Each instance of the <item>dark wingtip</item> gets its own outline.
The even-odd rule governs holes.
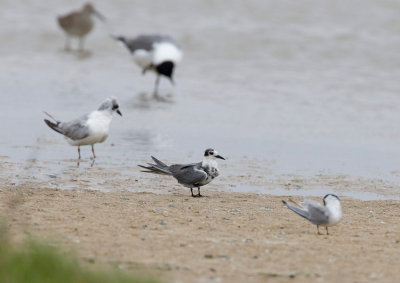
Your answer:
[[[282,199],[282,203],[285,205],[287,205],[287,202],[283,200]]]
[[[126,41],[125,37],[121,36],[117,36],[112,34],[110,34],[111,38],[113,38],[115,40],[120,41],[125,43]]]

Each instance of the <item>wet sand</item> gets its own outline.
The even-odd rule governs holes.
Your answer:
[[[129,270],[143,269],[171,282],[264,282],[268,280],[276,282],[285,282],[292,277],[298,282],[322,281],[335,282],[365,282],[370,281],[395,282],[400,275],[400,240],[400,201],[362,201],[349,198],[342,198],[344,217],[338,225],[330,228],[330,235],[316,235],[316,227],[291,212],[282,205],[281,200],[289,198],[267,195],[223,192],[204,189],[202,198],[191,198],[188,190],[176,188],[164,194],[125,191],[107,192],[88,190],[62,190],[26,185],[0,185],[0,213],[6,216],[10,233],[14,241],[20,241],[28,235],[33,234],[65,249],[76,251],[83,261],[95,265],[108,264]],[[302,197],[291,197],[296,201],[300,201]]]

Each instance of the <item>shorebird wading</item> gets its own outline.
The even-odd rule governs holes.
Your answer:
[[[329,234],[328,229],[329,226],[333,226],[340,222],[342,217],[342,213],[341,204],[339,199],[336,195],[332,194],[326,194],[323,199],[324,206],[323,206],[316,202],[311,200],[305,200],[305,204],[302,208],[289,205],[286,201],[282,201],[286,207],[293,211],[297,214],[309,220],[312,224],[317,225],[317,231],[320,235],[319,226],[325,226],[327,234]]]
[[[92,16],[94,15],[100,19],[100,20],[105,21],[105,18],[99,12],[95,10],[92,4],[86,3],[80,11],[75,11],[63,16],[58,17],[58,22],[60,26],[66,34],[66,38],[65,49],[70,51],[70,37],[79,37],[79,49],[83,51],[84,45],[84,37],[93,29],[94,23]]]
[[[142,68],[142,73],[144,74],[149,70],[155,72],[157,76],[155,83],[155,94],[157,93],[160,77],[160,76],[164,76],[170,79],[170,80],[174,85],[173,75],[176,65],[182,60],[183,54],[179,46],[171,37],[163,35],[141,35],[132,39],[121,36],[113,36],[113,38],[123,43],[128,48],[132,55],[135,63]]]
[[[203,161],[198,163],[186,164],[177,164],[168,166],[154,157],[152,155],[152,158],[156,164],[152,164],[148,163],[148,166],[139,165],[139,166],[148,170],[142,172],[171,175],[181,184],[191,189],[191,193],[192,197],[201,197],[200,191],[200,187],[205,185],[211,182],[215,178],[219,175],[218,165],[216,160],[217,158],[225,160],[222,156],[218,155],[217,151],[210,148],[205,150]],[[193,194],[193,190],[194,186],[198,188],[198,194],[196,195]]]
[[[97,110],[91,112],[81,117],[69,122],[61,122],[52,117],[51,115],[45,112],[54,122],[44,119],[45,122],[50,128],[64,136],[69,144],[73,146],[78,146],[79,159],[81,158],[80,151],[80,146],[87,145],[91,145],[92,148],[93,158],[97,158],[94,151],[94,144],[104,142],[107,138],[113,113],[115,112],[122,116],[121,112],[119,110],[119,106],[115,98],[111,97],[106,99]]]

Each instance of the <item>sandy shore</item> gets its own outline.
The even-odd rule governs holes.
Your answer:
[[[348,198],[342,198],[344,217],[340,224],[330,229],[330,235],[316,235],[316,228],[284,207],[280,200],[288,198],[265,195],[204,191],[204,198],[190,198],[188,190],[180,189],[168,194],[138,193],[124,191],[107,193],[87,190],[61,190],[23,186],[8,186],[0,185],[0,213],[6,217],[11,236],[16,241],[20,241],[28,234],[34,234],[65,248],[75,250],[84,261],[96,264],[117,264],[121,268],[129,270],[144,269],[171,282],[242,282],[246,281],[263,282],[270,280],[283,282],[293,277],[297,282],[323,281],[338,282],[364,282],[368,281],[395,282],[400,276],[400,268],[393,268],[400,265],[400,201],[361,201]],[[294,200],[302,200],[296,196]]]

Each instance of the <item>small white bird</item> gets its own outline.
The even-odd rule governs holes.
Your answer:
[[[215,178],[219,175],[218,165],[216,160],[217,158],[225,160],[226,159],[221,156],[213,149],[210,148],[205,150],[203,161],[198,163],[184,164],[177,164],[169,166],[152,156],[152,158],[156,164],[147,163],[149,166],[137,165],[147,170],[141,172],[160,174],[171,175],[181,184],[191,189],[191,193],[192,197],[201,197],[200,191],[200,187],[205,185],[211,182]],[[193,190],[194,186],[198,188],[198,194],[196,195],[193,194]]]
[[[305,200],[305,205],[301,208],[289,205],[286,201],[282,200],[285,206],[292,210],[297,214],[305,218],[315,225],[317,225],[318,234],[321,234],[319,230],[319,226],[325,226],[327,234],[329,234],[328,229],[329,226],[333,226],[340,222],[342,217],[342,213],[341,204],[339,199],[336,195],[332,194],[326,194],[323,199],[324,206],[323,206],[316,202],[311,200]],[[298,206],[300,205],[294,203]]]
[[[49,113],[43,112],[56,122],[54,123],[44,118],[45,122],[50,128],[64,136],[69,144],[73,146],[78,146],[79,159],[81,159],[80,150],[80,146],[85,145],[91,145],[92,148],[93,158],[97,158],[94,151],[94,144],[104,142],[108,135],[110,124],[112,120],[112,114],[115,112],[122,116],[116,98],[110,97],[103,102],[98,109],[87,114],[81,117],[68,122],[61,122],[52,117]]]
[[[84,38],[92,29],[94,25],[94,21],[92,19],[92,15],[94,15],[100,19],[100,20],[105,21],[105,18],[94,8],[92,4],[86,3],[80,11],[75,11],[63,16],[57,18],[59,24],[66,34],[66,38],[65,49],[68,50],[70,49],[70,37],[79,37],[79,49],[83,51],[84,45]]]
[[[161,75],[167,77],[174,85],[173,75],[176,65],[182,60],[183,54],[179,46],[171,37],[164,35],[141,35],[132,39],[121,36],[111,36],[115,39],[122,42],[128,48],[132,55],[135,63],[142,68],[142,72],[144,75],[147,70],[154,71],[157,75],[155,86],[155,93],[157,93],[160,77]]]

